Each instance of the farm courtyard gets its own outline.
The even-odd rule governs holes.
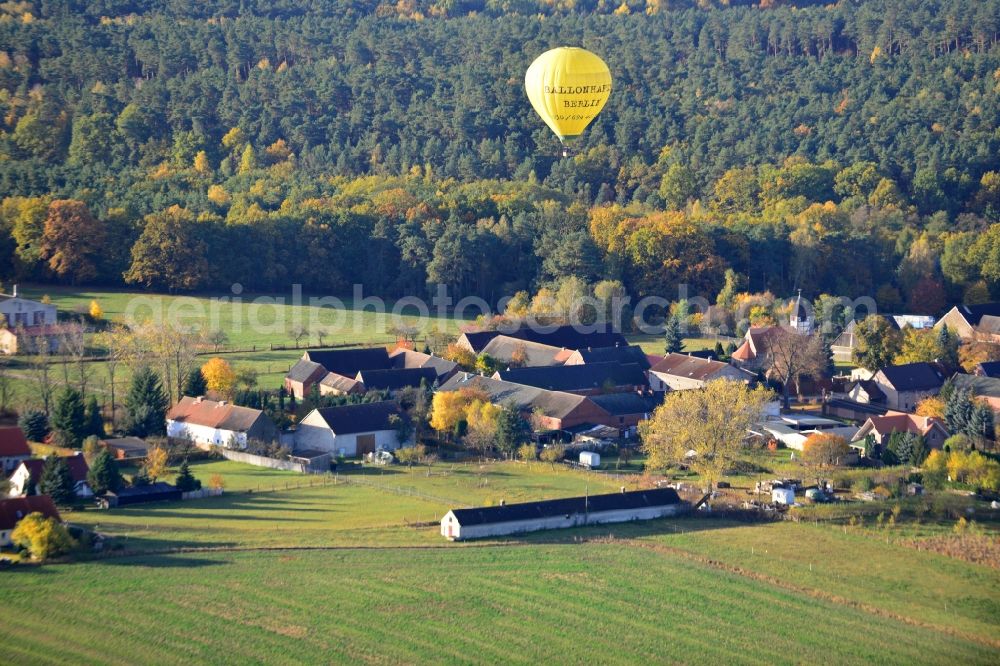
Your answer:
[[[69,512],[66,519],[108,535],[105,556],[74,562],[0,571],[1,639],[11,663],[162,663],[471,662],[514,663],[579,662],[598,652],[614,662],[787,663],[822,660],[836,653],[842,663],[996,663],[999,654],[1000,569],[914,548],[915,538],[946,538],[951,526],[927,516],[921,524],[882,529],[803,521],[746,525],[718,519],[690,518],[532,534],[496,542],[447,543],[439,536],[436,522],[450,507],[615,491],[621,479],[537,463],[437,464],[430,467],[371,469],[335,478],[309,477],[216,461],[192,464],[195,475],[222,474],[228,487],[224,497],[101,511]],[[117,629],[108,631],[110,614]]]

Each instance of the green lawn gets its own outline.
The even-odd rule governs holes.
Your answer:
[[[662,335],[640,334],[631,334],[626,336],[630,344],[637,345],[641,347],[645,353],[649,354],[664,355],[664,340]],[[699,351],[707,349],[714,349],[717,341],[721,339],[724,349],[731,338],[701,337],[684,338],[683,349],[684,352],[690,352]]]
[[[451,544],[439,537],[436,521],[455,503],[488,503],[611,491],[620,482],[594,474],[541,464],[499,463],[424,467],[371,469],[344,475],[336,485],[320,485],[320,478],[255,468],[228,461],[195,462],[191,469],[202,481],[220,473],[230,490],[221,498],[69,513],[67,519],[109,535],[110,558],[0,571],[0,601],[6,606],[0,636],[13,663],[340,662],[586,662],[680,662],[995,663],[1000,656],[1000,571],[909,548],[872,531],[801,523],[741,524],[690,518],[539,533],[491,542]]]

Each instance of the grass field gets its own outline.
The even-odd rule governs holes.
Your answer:
[[[222,474],[230,491],[222,498],[69,514],[66,518],[108,534],[112,558],[0,571],[0,602],[5,606],[0,639],[13,663],[344,662],[555,663],[604,662],[763,663],[996,663],[1000,655],[1000,570],[909,548],[894,533],[788,522],[748,525],[697,517],[532,534],[493,542],[450,544],[440,538],[435,521],[456,503],[516,501],[613,489],[618,480],[576,470],[510,463],[432,466],[344,475],[338,485],[319,485],[319,479],[214,460],[191,465],[199,479]]]

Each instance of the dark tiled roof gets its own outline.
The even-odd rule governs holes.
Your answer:
[[[130,498],[135,497],[158,496],[162,495],[166,498],[175,496],[180,497],[180,491],[173,485],[163,482],[157,482],[142,486],[133,486],[121,488],[117,491],[109,491],[107,495],[113,495],[119,498]]]
[[[397,403],[393,401],[373,402],[324,408],[317,410],[323,419],[335,434],[344,434],[363,433],[386,430],[392,430],[396,427],[389,421],[392,415],[403,415]]]
[[[74,455],[72,456],[64,456],[66,463],[74,482],[86,481],[89,468],[83,455]],[[36,481],[40,480],[45,461],[42,459],[30,459],[21,462],[28,469],[29,477],[35,479]]]
[[[22,430],[16,426],[0,428],[0,456],[6,457],[21,456],[30,456],[32,452],[28,444],[25,436]]]
[[[0,529],[5,530],[13,529],[20,520],[31,513],[39,512],[45,516],[61,520],[60,515],[49,495],[40,495],[0,500]]]
[[[857,382],[856,385],[860,385],[868,396],[870,400],[876,402],[885,401],[886,397],[884,393],[873,380],[869,379],[870,380],[862,380]]]
[[[646,378],[641,367],[636,364],[621,364],[608,362],[546,367],[530,367],[498,371],[499,379],[550,390],[565,391],[599,389],[606,385],[619,386],[638,386],[646,384]]]
[[[500,506],[451,510],[460,526],[481,525],[539,519],[585,513],[594,513],[675,505],[682,502],[674,489],[655,489],[647,490],[540,501]]]
[[[394,390],[409,387],[419,387],[423,379],[429,387],[437,378],[437,373],[434,368],[414,368],[379,370],[367,370],[359,372],[356,379],[362,382],[367,390]]]
[[[300,359],[289,371],[286,377],[293,381],[304,383],[316,380],[327,372],[320,364],[304,359]]]
[[[576,350],[588,348],[627,346],[627,340],[619,333],[609,330],[588,331],[589,327],[580,327],[585,330],[579,330],[570,324],[554,327],[523,327],[513,330],[487,331],[464,333],[466,338],[475,351],[480,352],[497,334],[555,347]]]
[[[624,345],[626,346],[596,347],[585,348],[577,350],[571,359],[578,358],[585,364],[598,363],[636,363],[644,370],[649,369],[650,363],[647,357],[639,346]]]
[[[361,370],[388,369],[392,367],[387,350],[383,347],[375,347],[367,348],[307,351],[306,355],[307,359],[323,366],[327,371],[346,376],[354,376]]]
[[[619,416],[651,413],[655,407],[655,402],[650,398],[641,396],[635,393],[610,393],[593,396],[589,399],[613,416]]]
[[[954,385],[958,388],[971,390],[974,396],[981,397],[996,398],[1000,398],[1000,378],[984,376],[978,376],[961,374],[957,374],[953,376]]]
[[[978,364],[977,369],[978,370],[977,374],[980,374],[985,377],[995,378],[1000,377],[1000,361],[991,361],[989,362],[985,362]]]
[[[1000,302],[987,303],[972,305],[961,305],[957,306],[958,310],[970,325],[974,326],[978,326],[984,316],[1000,317]]]
[[[934,364],[922,362],[887,367],[879,371],[896,391],[910,391],[940,388],[944,382],[945,376],[942,370]]]

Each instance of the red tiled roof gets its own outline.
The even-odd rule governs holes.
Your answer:
[[[61,520],[59,513],[50,497],[46,495],[40,495],[0,500],[0,529],[5,530],[13,529],[20,520],[31,513],[37,512],[41,513],[46,517],[51,517]]]
[[[735,350],[731,356],[732,359],[739,361],[747,361],[752,360],[756,356],[754,353],[749,340],[745,340],[738,349]]]
[[[263,413],[259,410],[237,406],[231,404],[227,402],[218,402],[202,398],[183,397],[166,415],[166,419],[187,423],[237,432],[243,432],[249,429]]]
[[[945,427],[939,419],[894,411],[890,411],[883,416],[873,416],[869,418],[875,430],[881,433],[902,432],[906,431],[925,436],[935,425]]]
[[[31,456],[31,450],[23,432],[19,427],[14,426],[0,428],[0,456],[4,457],[23,456]]]

